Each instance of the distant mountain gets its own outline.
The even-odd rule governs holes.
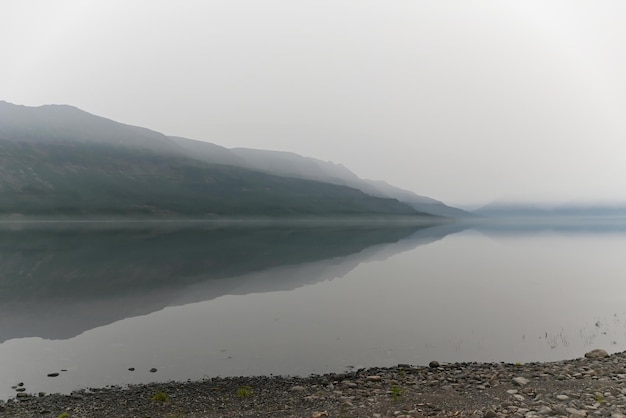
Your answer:
[[[36,216],[53,217],[90,216],[243,217],[292,217],[430,216],[394,199],[376,197],[346,186],[308,179],[282,176],[256,170],[240,157],[219,146],[166,136],[147,129],[126,125],[93,115],[70,106],[49,105],[35,108],[0,102],[0,216]]]
[[[530,203],[492,203],[479,208],[473,212],[479,215],[493,217],[626,217],[626,204],[616,204],[612,205],[602,204],[563,204],[550,206],[546,205]]]
[[[445,205],[444,203],[431,198],[418,195],[410,191],[395,187],[382,181],[365,180],[360,178],[341,164],[337,164],[299,155],[295,153],[242,148],[227,149],[210,143],[178,137],[171,137],[177,144],[193,152],[193,156],[201,160],[217,163],[234,165],[281,176],[318,181],[350,187],[361,191],[372,196],[394,199],[409,205],[418,211],[440,216],[453,217],[471,217],[471,213]]]

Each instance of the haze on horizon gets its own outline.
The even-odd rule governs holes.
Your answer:
[[[380,179],[456,206],[476,205],[496,200],[556,202],[587,201],[626,201],[626,118],[626,53],[626,4],[622,1],[519,0],[503,2],[498,0],[430,2],[423,1],[319,0],[148,1],[8,0],[0,8],[0,100],[26,105],[69,104],[104,117],[174,135],[209,141],[223,146],[282,150],[341,163],[363,178]]]

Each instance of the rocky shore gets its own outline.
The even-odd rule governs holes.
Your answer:
[[[405,365],[389,368],[373,368],[341,373],[305,377],[250,377],[214,378],[192,382],[175,382],[132,386],[125,388],[86,389],[67,395],[37,395],[19,391],[15,399],[0,403],[0,417],[61,417],[66,418],[91,417],[162,417],[166,418],[189,417],[373,417],[469,416],[480,417],[576,417],[589,416],[626,418],[626,352],[609,355],[602,350],[594,350],[579,359],[547,363],[507,364],[503,363],[465,363],[439,364],[434,360],[428,367]]]

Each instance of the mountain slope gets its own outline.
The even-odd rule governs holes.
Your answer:
[[[38,143],[65,143],[104,144],[122,146],[127,148],[178,153],[182,152],[176,144],[163,134],[144,128],[124,124],[91,114],[74,107],[66,105],[48,105],[37,107],[18,106],[0,100],[0,138],[21,142]]]
[[[473,216],[468,212],[448,206],[441,202],[434,199],[418,195],[410,191],[395,187],[381,181],[365,180],[361,179],[355,174],[342,165],[302,156],[294,153],[243,148],[228,149],[209,143],[177,137],[171,137],[176,143],[193,151],[195,158],[218,163],[235,165],[277,175],[325,182],[354,188],[372,196],[395,199],[407,204],[417,210],[439,216],[456,217],[464,217]]]
[[[0,215],[70,216],[82,215],[115,216],[184,216],[205,217],[309,216],[420,215],[415,209],[395,200],[372,197],[358,190],[327,183],[277,176],[231,165],[216,164],[189,156],[199,152],[188,149],[164,135],[145,129],[122,124],[92,115],[69,106],[43,106],[38,109],[1,102],[0,110]]]

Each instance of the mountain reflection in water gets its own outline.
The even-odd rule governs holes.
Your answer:
[[[208,224],[72,224],[38,224],[4,227],[0,236],[0,342],[11,339],[36,336],[48,339],[67,339],[93,328],[134,316],[147,314],[171,306],[213,299],[224,295],[289,290],[345,274],[366,259],[385,256],[437,240],[450,233],[462,229],[460,225],[426,226],[419,227],[402,225],[290,226],[223,226]]]

